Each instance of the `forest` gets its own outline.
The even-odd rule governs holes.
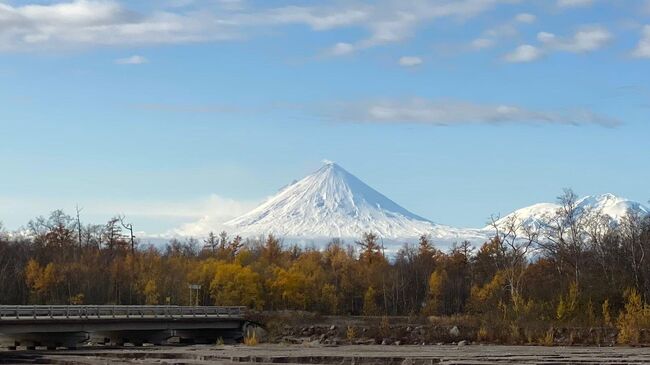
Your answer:
[[[283,241],[271,235],[254,241],[225,233],[212,233],[201,239],[170,240],[165,246],[142,245],[133,235],[133,226],[123,217],[116,217],[103,224],[83,224],[81,217],[54,210],[49,216],[35,218],[26,225],[26,235],[9,234],[0,228],[0,304],[161,304],[184,305],[242,305],[258,311],[297,310],[336,315],[390,316],[467,316],[480,321],[482,330],[509,330],[523,326],[546,329],[550,326],[581,327],[617,327],[619,342],[636,344],[643,329],[650,326],[650,243],[650,218],[630,215],[617,224],[596,212],[579,212],[576,206],[576,195],[567,189],[557,200],[561,207],[554,216],[533,227],[526,227],[514,217],[503,224],[494,223],[494,238],[475,247],[468,242],[459,242],[447,251],[440,250],[429,236],[423,236],[416,242],[405,243],[397,251],[386,252],[379,237],[370,232],[350,243],[333,240],[324,247],[303,247]],[[188,284],[199,284],[202,288],[190,303]]]

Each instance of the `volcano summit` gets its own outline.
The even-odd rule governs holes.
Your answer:
[[[388,241],[398,241],[416,238],[423,234],[428,234],[441,241],[454,241],[471,238],[485,239],[479,230],[464,230],[436,224],[407,210],[369,186],[334,162],[328,162],[316,172],[288,186],[250,212],[225,223],[231,232],[247,237],[270,234],[295,240],[320,242],[334,238],[356,240],[365,232],[371,232]]]

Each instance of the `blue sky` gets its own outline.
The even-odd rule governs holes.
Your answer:
[[[610,192],[645,203],[650,197],[648,159],[650,155],[650,1],[562,0],[557,1],[493,0],[259,1],[234,0],[106,1],[29,1],[0,1],[0,219],[8,229],[16,229],[32,218],[60,207],[71,213],[79,204],[87,221],[103,221],[116,214],[126,214],[142,232],[161,234],[207,216],[216,223],[247,210],[284,185],[319,168],[322,159],[333,160],[407,209],[437,222],[460,226],[483,226],[491,214],[503,214],[532,203],[552,200],[567,186],[583,195]]]

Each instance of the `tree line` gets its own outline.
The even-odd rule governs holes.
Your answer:
[[[139,244],[133,233],[133,226],[123,217],[116,217],[101,225],[82,224],[79,214],[73,217],[58,210],[28,222],[26,235],[10,235],[0,229],[0,304],[127,304],[244,305],[257,310],[298,309],[326,314],[439,316],[466,315],[478,318],[485,328],[510,327],[523,323],[544,326],[618,326],[628,343],[638,340],[639,329],[650,327],[650,239],[650,218],[631,214],[616,223],[599,212],[579,211],[576,195],[568,189],[558,200],[560,207],[554,215],[533,226],[527,226],[514,216],[505,220],[493,219],[494,237],[475,248],[468,242],[460,242],[447,251],[440,251],[427,235],[414,242],[405,244],[395,252],[387,254],[375,233],[366,233],[356,242],[347,244],[335,239],[322,248],[300,246],[286,243],[272,235],[256,240],[211,233],[203,239],[171,240],[162,247]],[[189,284],[199,284],[201,288],[190,303]]]

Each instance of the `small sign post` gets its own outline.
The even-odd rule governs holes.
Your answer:
[[[192,306],[192,292],[195,291],[196,291],[195,299],[195,303],[194,306],[198,306],[199,300],[199,292],[201,288],[201,285],[199,284],[189,284],[188,287],[190,291],[189,292],[189,305]]]

